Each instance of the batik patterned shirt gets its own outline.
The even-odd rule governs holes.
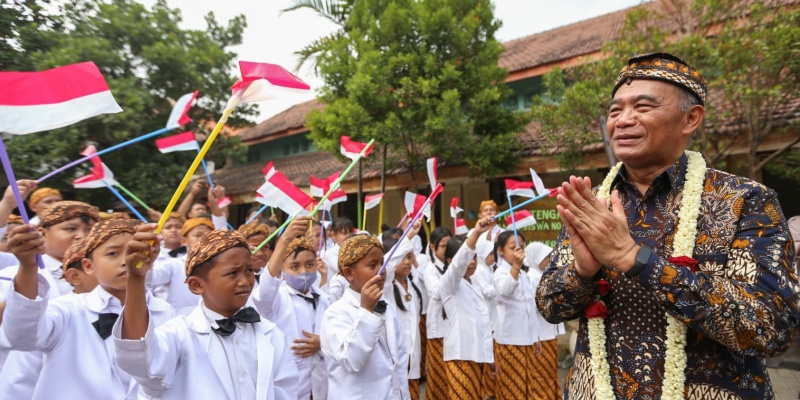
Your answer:
[[[611,188],[619,191],[633,238],[639,244],[651,247],[655,253],[638,276],[630,278],[611,266],[604,266],[591,283],[577,276],[568,234],[561,232],[549,267],[544,274],[537,292],[537,304],[542,315],[553,324],[581,317],[574,363],[567,379],[565,398],[594,399],[586,319],[583,311],[601,277],[611,282],[611,291],[604,299],[610,311],[606,321],[606,347],[616,399],[659,399],[664,375],[666,313],[688,324],[685,393],[687,399],[768,399],[774,397],[763,358],[776,355],[786,350],[796,334],[800,312],[800,285],[791,264],[794,252],[787,225],[774,191],[754,181],[711,169],[706,171],[693,258],[699,261],[696,271],[670,263],[688,160],[684,156],[654,180],[646,193],[641,194],[626,177],[624,167],[615,178]]]

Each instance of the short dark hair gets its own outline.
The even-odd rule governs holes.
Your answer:
[[[446,246],[445,253],[445,260],[441,260],[447,264],[450,263],[457,253],[462,246],[463,242],[457,238],[451,238],[448,242]]]
[[[395,227],[391,227],[385,226],[383,229],[383,234],[382,232],[381,238],[384,242],[388,239],[395,235],[402,235],[404,231],[402,229]],[[386,247],[386,245],[383,246]]]
[[[204,281],[208,281],[209,271],[216,265],[216,261],[219,256],[225,252],[217,254],[200,264],[194,267],[191,272],[189,276],[194,276],[204,280]],[[236,245],[224,251],[226,251],[232,249],[239,248],[243,248],[250,252],[249,247],[242,245]]]
[[[353,221],[348,218],[344,217],[340,217],[333,220],[332,227],[332,231],[335,233],[347,232],[348,233],[352,232],[356,229]]]

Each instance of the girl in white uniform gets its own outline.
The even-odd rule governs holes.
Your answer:
[[[440,281],[447,268],[444,259],[446,246],[452,235],[448,229],[441,226],[434,229],[430,234],[429,250],[431,262],[424,271],[424,283],[429,295],[429,299],[426,322],[427,334],[427,353],[426,362],[427,366],[426,399],[435,400],[447,400],[447,381],[444,366],[444,346],[443,339],[449,327],[449,322],[446,312],[443,307]]]

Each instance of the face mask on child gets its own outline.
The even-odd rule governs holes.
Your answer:
[[[304,293],[308,291],[316,280],[317,278],[316,272],[309,272],[307,273],[302,273],[297,275],[287,274],[283,275],[286,282],[289,286],[298,291]]]

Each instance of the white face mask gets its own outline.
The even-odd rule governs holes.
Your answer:
[[[289,286],[298,291],[302,293],[306,293],[311,287],[317,279],[317,275],[316,272],[309,272],[296,275],[288,274],[284,274],[284,279]]]

